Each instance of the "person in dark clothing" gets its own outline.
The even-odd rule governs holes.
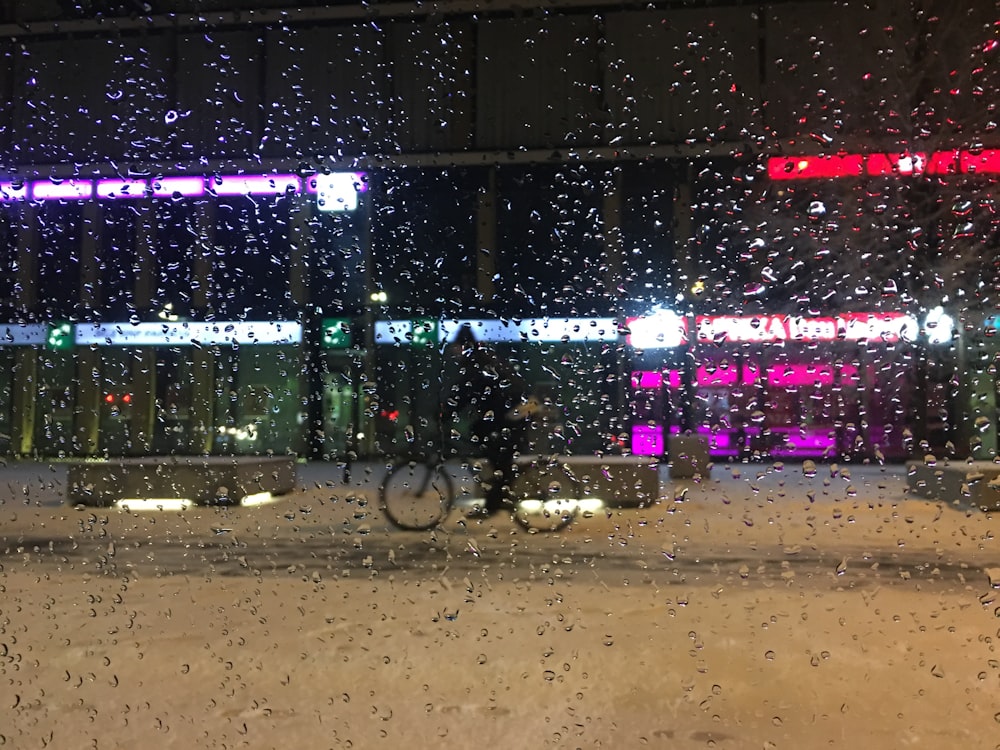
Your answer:
[[[446,394],[445,410],[454,418],[463,410],[472,410],[471,439],[480,447],[482,455],[490,464],[492,474],[480,478],[485,496],[484,514],[491,515],[504,509],[507,493],[515,477],[515,461],[528,429],[529,410],[525,408],[527,391],[523,380],[513,367],[487,346],[477,341],[470,328],[464,327],[449,350],[458,360],[457,378]]]

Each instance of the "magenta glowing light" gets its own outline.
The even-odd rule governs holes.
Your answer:
[[[205,193],[205,177],[196,176],[175,176],[157,178],[152,181],[151,190],[152,197],[172,197],[176,196],[191,197],[202,197]]]
[[[244,175],[212,177],[208,181],[209,192],[221,196],[248,196],[255,195],[260,196],[273,195],[300,194],[302,190],[302,179],[294,174],[267,174],[263,175]]]
[[[101,179],[96,182],[96,198],[101,199],[136,199],[145,197],[149,188],[149,181],[144,179]]]
[[[353,211],[358,206],[358,195],[367,191],[367,175],[360,172],[340,172],[323,175],[315,174],[305,179],[292,173],[265,174],[215,175],[211,177],[192,175],[165,176],[151,179],[134,178],[67,179],[63,180],[41,179],[25,182],[10,180],[0,180],[0,204],[27,200],[44,201],[107,199],[172,198],[178,197],[199,198],[209,194],[215,196],[259,196],[292,194],[296,195],[313,194],[321,211]]]
[[[662,455],[664,451],[663,428],[659,426],[637,424],[632,427],[631,444],[631,452],[635,455],[647,456]]]
[[[31,199],[40,201],[49,200],[84,200],[91,199],[94,194],[94,186],[91,180],[78,180],[70,179],[57,182],[53,182],[49,180],[39,180],[31,182]]]

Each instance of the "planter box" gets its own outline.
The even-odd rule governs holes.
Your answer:
[[[907,462],[907,483],[911,493],[917,496],[962,505],[970,505],[985,510],[1000,510],[1000,465],[987,461],[964,462],[955,461],[950,463],[941,462],[932,466],[919,462]]]
[[[542,472],[551,474],[554,479],[565,476],[575,481],[579,489],[580,498],[600,498],[608,507],[636,507],[652,505],[659,498],[659,460],[645,456],[584,456],[559,456],[521,456],[517,461],[518,466],[538,465]]]
[[[692,478],[696,476],[708,477],[710,475],[711,463],[708,438],[704,436],[673,435],[668,438],[668,457],[671,479]]]
[[[239,504],[247,496],[262,493],[283,494],[294,489],[297,479],[295,458],[288,456],[215,456],[211,457],[170,455],[121,458],[71,464],[68,473],[68,492],[70,502],[101,506],[107,506],[124,499],[184,499],[196,504],[226,503]]]

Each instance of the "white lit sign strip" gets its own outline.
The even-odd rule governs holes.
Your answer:
[[[661,310],[651,315],[628,319],[627,324],[629,332],[627,343],[631,346],[638,349],[671,348],[688,344],[688,325],[685,317],[671,311]]]
[[[759,342],[768,343],[787,341],[793,342],[858,341],[893,343],[900,341],[915,341],[918,330],[917,319],[902,313],[846,313],[837,316],[812,317],[773,315],[739,316],[701,316],[696,319],[697,339],[702,342],[729,343]]]
[[[405,344],[409,342],[409,338],[412,333],[412,322],[408,321],[376,321],[375,326],[375,342],[378,344]]]
[[[14,346],[43,345],[47,342],[48,328],[47,324],[26,324],[22,325],[10,324],[4,325],[0,324],[0,346]]]
[[[77,324],[75,331],[76,345],[118,346],[182,346],[199,345],[204,346],[227,345],[263,345],[296,344],[302,342],[302,325],[294,321],[268,322],[240,322],[198,322],[164,323],[147,322],[135,324],[129,323]]]
[[[315,190],[318,210],[325,212],[344,212],[356,210],[358,203],[358,194],[364,190],[363,176],[355,173],[347,173],[339,172],[327,174],[319,173],[310,178],[307,182],[307,189],[311,192]]]
[[[479,343],[516,343],[529,342],[546,343],[593,342],[616,341],[618,337],[618,324],[615,318],[541,318],[512,321],[493,319],[452,319],[440,321],[439,336],[441,341],[452,341],[460,329],[468,325]],[[375,325],[375,341],[379,344],[408,344],[412,333],[412,322],[407,320],[398,321],[377,321]]]
[[[451,341],[465,325],[469,326],[477,340],[487,343],[510,343],[529,342],[554,343],[616,341],[619,333],[617,320],[613,318],[536,318],[532,319],[504,320],[490,319],[447,320],[441,321],[441,336],[446,341]]]

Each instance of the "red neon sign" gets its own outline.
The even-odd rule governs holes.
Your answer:
[[[856,177],[862,175],[864,157],[860,154],[850,154],[846,155],[830,155],[787,157],[773,157],[768,160],[768,173],[772,180],[780,180]]]
[[[863,154],[781,156],[769,157],[767,161],[768,176],[775,181],[848,178],[863,176],[887,176],[944,175],[967,174],[971,175],[1000,174],[1000,149],[980,149],[970,150],[948,149],[929,153],[921,152],[894,152]]]

